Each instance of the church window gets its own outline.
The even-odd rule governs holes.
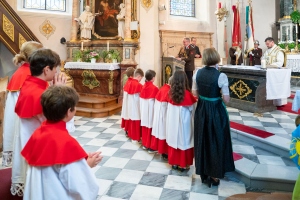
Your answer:
[[[24,0],[24,5],[23,3],[24,8],[29,9],[47,10],[48,11],[61,11],[65,12],[66,10],[66,0]]]
[[[170,15],[179,16],[191,17],[195,17],[195,0],[170,0]]]

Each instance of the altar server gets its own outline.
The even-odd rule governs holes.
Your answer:
[[[20,49],[20,53],[15,55],[13,59],[14,64],[20,67],[16,71],[12,76],[8,84],[7,89],[7,96],[4,114],[3,129],[3,153],[2,164],[4,167],[8,167],[12,165],[12,160],[14,140],[16,131],[16,125],[19,121],[19,117],[14,113],[15,106],[20,93],[20,90],[25,80],[30,74],[29,61],[28,62],[29,57],[34,51],[43,47],[43,45],[37,42],[33,41],[29,41],[22,44]]]
[[[134,78],[129,82],[128,87],[124,88],[124,92],[126,88],[127,96],[127,103],[128,107],[127,111],[128,115],[128,120],[126,123],[126,127],[128,122],[128,135],[131,139],[133,143],[137,143],[141,138],[141,125],[140,127],[141,122],[140,103],[140,93],[142,89],[143,85],[139,83],[144,76],[144,72],[139,68],[134,71]]]
[[[166,142],[166,118],[168,103],[170,87],[171,79],[172,81],[172,75],[169,79],[169,80],[168,84],[163,85],[159,90],[155,98],[154,111],[153,123],[152,132],[151,149],[157,149],[164,159],[168,159],[168,146]]]
[[[140,103],[141,119],[142,137],[142,141],[143,149],[148,149],[148,153],[153,153],[157,152],[157,149],[151,149],[151,144],[152,134],[151,136],[153,121],[153,115],[154,109],[155,97],[158,92],[159,89],[153,84],[154,80],[155,80],[156,72],[152,70],[147,70],[145,74],[145,78],[146,80],[145,84],[144,84],[140,94]]]
[[[30,65],[31,76],[28,76],[23,85],[20,91],[20,94],[16,104],[15,111],[20,118],[20,122],[17,127],[15,143],[14,147],[12,171],[12,178],[11,193],[14,195],[23,196],[23,194],[27,165],[22,157],[21,158],[20,152],[27,142],[29,138],[32,134],[41,124],[45,119],[40,101],[42,93],[48,88],[49,84],[47,81],[54,81],[54,85],[66,84],[66,78],[61,74],[57,74],[56,71],[57,66],[60,64],[60,58],[58,54],[53,51],[49,49],[39,49],[32,53],[29,59]]]
[[[132,67],[128,67],[125,72],[126,76],[126,81],[124,81],[123,94],[122,108],[121,115],[122,120],[121,125],[121,129],[122,127],[125,131],[126,136],[128,136],[128,123],[125,123],[129,120],[128,111],[128,88],[130,84],[131,80],[132,81],[135,69]]]
[[[178,169],[182,171],[185,169],[189,169],[189,166],[193,164],[194,150],[193,145],[193,134],[194,130],[193,125],[194,105],[196,101],[195,97],[192,94],[187,88],[189,88],[187,78],[183,71],[176,71],[173,76],[170,92],[170,98],[167,110],[166,129],[166,141],[169,146],[168,155],[168,161],[173,169]]]
[[[89,167],[94,167],[101,161],[102,157],[99,152],[88,155],[76,140],[71,136],[66,128],[66,122],[72,119],[76,111],[75,107],[80,97],[73,88],[66,86],[52,86],[43,93],[41,98],[41,102],[44,115],[47,120],[37,129],[33,133],[21,153],[29,165],[27,173],[24,195],[24,200],[64,199],[62,200],[74,199],[91,200],[97,198],[99,187],[95,176]]]

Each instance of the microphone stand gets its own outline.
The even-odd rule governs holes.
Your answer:
[[[167,47],[163,52],[161,60],[162,72],[162,76],[164,75],[163,71],[164,69],[163,62],[163,58],[166,51],[170,48],[174,48],[176,46],[172,45],[174,46]],[[164,84],[166,83],[162,83],[162,87]],[[162,81],[164,78],[162,77]]]

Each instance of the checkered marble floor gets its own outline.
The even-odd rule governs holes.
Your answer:
[[[101,163],[93,169],[100,186],[99,199],[173,199],[202,199],[211,200],[223,199],[234,194],[241,193],[245,193],[247,189],[243,183],[233,178],[231,174],[227,173],[225,179],[221,180],[221,183],[219,187],[208,188],[206,184],[202,184],[199,176],[195,175],[193,165],[188,172],[179,172],[171,169],[167,162],[161,158],[160,154],[150,154],[146,151],[142,149],[140,144],[135,144],[131,143],[130,139],[126,138],[124,132],[120,127],[121,119],[120,115],[115,115],[105,118],[93,118],[75,117],[76,132],[71,133],[83,147],[87,152],[100,151],[104,157]],[[257,117],[250,113],[231,108],[227,108],[230,116],[230,120],[274,133],[284,137],[289,137],[294,125],[294,119],[296,115],[279,111],[264,113],[263,117]],[[279,156],[247,143],[240,141],[236,139],[232,139],[234,152],[241,154],[244,157],[256,163],[280,166],[295,166],[293,162],[286,158]]]

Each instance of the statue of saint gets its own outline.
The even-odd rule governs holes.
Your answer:
[[[120,12],[119,13],[116,17],[118,21],[118,36],[120,39],[124,38],[124,34],[125,22],[125,7],[124,3],[121,3],[119,7],[120,8]]]
[[[91,39],[91,31],[93,27],[95,19],[95,16],[91,13],[90,8],[91,7],[87,6],[85,7],[85,11],[81,14],[79,18],[75,18],[74,20],[78,22],[80,26],[81,34],[81,39]]]

